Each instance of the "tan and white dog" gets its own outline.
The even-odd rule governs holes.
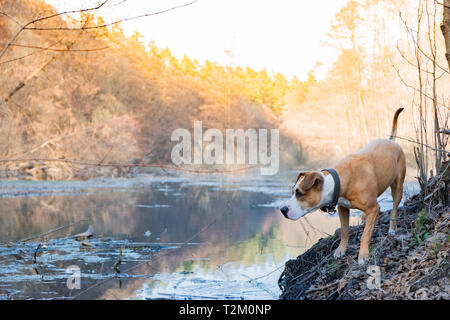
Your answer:
[[[337,258],[342,257],[346,251],[349,239],[349,209],[358,209],[364,212],[366,220],[361,240],[358,260],[358,264],[363,264],[368,260],[370,239],[379,214],[380,208],[377,199],[387,188],[391,187],[393,202],[393,208],[391,212],[389,234],[395,235],[397,220],[397,210],[403,194],[403,184],[406,171],[405,156],[399,144],[394,141],[397,129],[398,116],[403,109],[402,107],[395,112],[390,139],[377,139],[368,143],[365,148],[354,154],[348,156],[335,165],[333,169],[337,172],[340,182],[340,189],[337,205],[341,227],[341,241],[333,256]],[[329,172],[325,171],[300,172],[292,191],[292,196],[280,210],[285,217],[292,220],[296,220],[309,213],[332,203],[336,185],[335,180]]]

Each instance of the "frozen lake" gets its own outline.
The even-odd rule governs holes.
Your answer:
[[[319,239],[333,233],[339,226],[339,218],[320,212],[314,212],[296,221],[287,220],[279,213],[278,206],[290,196],[290,190],[298,172],[284,172],[275,176],[246,175],[234,176],[229,175],[168,177],[143,176],[131,179],[102,179],[68,182],[0,181],[0,299],[41,299],[64,298],[91,299],[277,299],[280,292],[277,281],[286,260],[293,258],[310,247]],[[68,289],[67,284],[67,269],[70,265],[80,268],[81,289]],[[94,227],[94,236],[83,243],[68,236],[85,231],[90,224]],[[392,201],[389,190],[379,198],[383,210],[392,208]],[[42,238],[23,240],[72,223],[71,227],[63,228]],[[410,182],[405,184],[405,193],[412,195],[417,189],[417,183]],[[359,212],[353,211],[351,219],[352,224],[360,223]],[[120,255],[121,263],[114,268]]]

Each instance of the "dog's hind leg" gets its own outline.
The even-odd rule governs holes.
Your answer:
[[[403,194],[403,180],[401,177],[397,177],[391,186],[391,190],[393,201],[393,208],[390,214],[390,223],[389,230],[388,234],[393,236],[396,233],[397,225],[398,206],[402,198]]]
[[[349,235],[349,209],[341,206],[336,207],[338,210],[341,227],[341,238],[339,246],[335,251],[334,253],[334,257],[337,258],[342,257],[345,253],[348,245]]]

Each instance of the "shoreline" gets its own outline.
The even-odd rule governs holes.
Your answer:
[[[371,239],[369,264],[358,266],[357,259],[360,238],[364,225],[350,227],[350,237],[348,250],[344,257],[336,259],[332,256],[340,241],[339,229],[331,236],[321,239],[308,250],[294,259],[287,261],[278,282],[281,291],[280,300],[324,300],[425,299],[450,299],[450,207],[443,207],[432,211],[430,215],[424,214],[420,193],[407,200],[404,206],[399,208],[399,221],[397,233],[394,237],[388,235],[389,221],[389,210],[381,213]],[[373,275],[378,272],[380,281],[377,286],[373,285],[375,279]]]

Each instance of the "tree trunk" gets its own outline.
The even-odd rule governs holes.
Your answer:
[[[443,22],[442,20],[441,28],[445,41],[446,50],[445,54],[450,70],[450,0],[444,0],[443,17]]]

